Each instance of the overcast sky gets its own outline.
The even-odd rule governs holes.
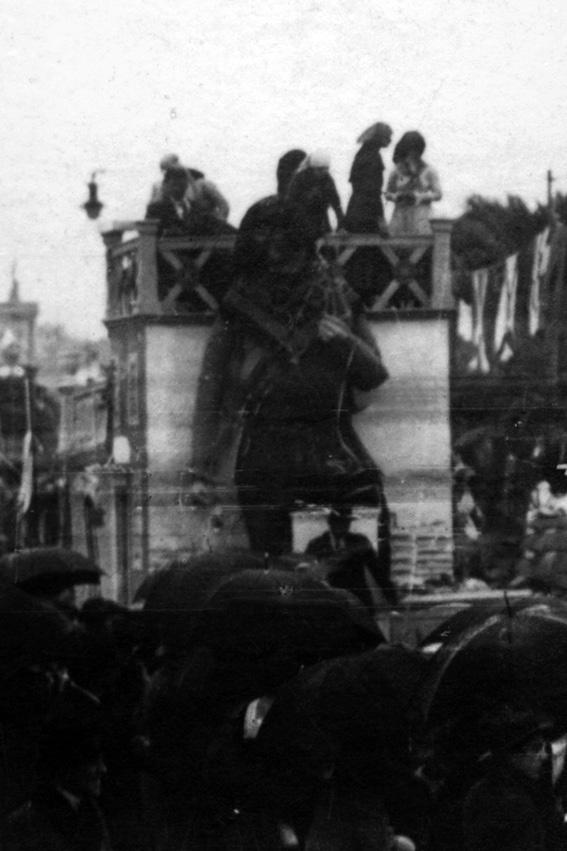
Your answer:
[[[397,137],[409,129],[420,129],[428,140],[426,158],[440,171],[445,197],[436,212],[457,215],[470,193],[500,197],[518,193],[531,203],[545,200],[547,168],[557,174],[557,188],[567,192],[567,97],[567,3],[563,0],[344,0],[171,0],[161,3],[138,0],[3,0],[0,8],[2,203],[3,225],[0,229],[0,299],[8,297],[11,263],[16,260],[23,298],[40,301],[40,321],[62,321],[71,332],[97,337],[103,334],[104,284],[103,252],[97,223],[89,222],[81,208],[91,170],[105,169],[99,180],[105,220],[143,217],[151,183],[158,178],[158,159],[171,150],[215,180],[231,202],[234,225],[253,201],[273,190],[276,159],[289,147],[324,148],[332,155],[332,170],[345,205],[349,195],[348,172],[360,131],[376,120],[389,121]]]

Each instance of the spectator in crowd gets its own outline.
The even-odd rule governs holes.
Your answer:
[[[422,159],[427,144],[422,134],[417,131],[407,131],[395,146],[393,157],[395,167],[388,180],[385,198],[394,202],[394,209],[389,226],[390,236],[428,235],[432,232],[429,221],[432,203],[441,199],[442,193],[438,173]]]
[[[472,787],[464,802],[464,850],[469,851],[555,851],[567,847],[567,831],[562,809],[554,791],[551,758],[551,721],[523,707],[505,704],[487,714],[483,720],[491,761],[485,777]]]
[[[179,249],[175,254],[176,263],[159,253],[157,258],[158,276],[158,298],[163,301],[175,286],[180,285],[175,307],[187,311],[201,311],[216,303],[222,296],[232,274],[232,264],[230,256],[226,253],[215,252],[203,268],[196,269],[193,262],[200,252],[200,248],[192,249]],[[166,172],[163,184],[163,198],[148,205],[146,219],[158,219],[158,236],[212,236],[235,233],[235,229],[209,212],[193,210],[186,198],[191,179],[187,170],[183,165],[171,166]],[[204,291],[200,287],[206,288],[205,300],[199,293]]]
[[[190,225],[190,207],[186,199],[186,195],[190,180],[186,168],[179,164],[170,166],[165,170],[162,186],[162,195],[160,199],[149,203],[146,213],[146,219],[157,219],[159,223],[158,235],[168,233],[172,235],[188,234]]]
[[[2,846],[5,851],[89,851],[110,851],[110,843],[105,820],[97,800],[100,795],[105,771],[98,728],[98,701],[87,693],[75,687],[70,687],[62,696],[58,707],[45,725],[40,745],[38,782],[29,800],[9,817]]]
[[[328,517],[329,530],[310,541],[306,549],[307,554],[326,564],[327,568],[327,579],[332,586],[345,589],[355,594],[373,614],[380,606],[396,605],[397,597],[389,575],[390,558],[384,558],[384,552],[378,553],[365,535],[350,531],[351,523],[356,517],[349,505],[336,505],[331,508]],[[380,549],[389,549],[389,540],[385,537],[380,543]],[[382,523],[379,527],[384,534],[388,532],[388,523]]]
[[[188,168],[188,171],[191,182],[188,188],[187,199],[191,206],[191,210],[201,215],[212,216],[222,222],[226,222],[228,218],[230,210],[229,204],[214,182],[206,178],[204,173],[196,169]]]
[[[354,233],[377,233],[387,236],[382,196],[384,173],[384,164],[380,151],[391,143],[392,129],[386,123],[378,122],[366,130],[357,140],[361,145],[354,159],[350,172],[349,181],[352,186],[352,194],[347,209],[344,225],[347,230]]]
[[[381,150],[391,144],[392,130],[389,125],[378,121],[360,135],[357,141],[361,144],[352,164],[349,180],[352,186],[352,193],[347,209],[344,226],[349,232],[364,234],[377,234],[383,237],[388,236],[382,197],[383,193],[384,167]],[[349,283],[367,307],[371,307],[377,296],[385,289],[392,278],[392,267],[380,248],[371,245],[358,248],[345,264],[345,274]]]
[[[158,236],[191,236],[191,223],[190,208],[186,198],[186,194],[190,181],[186,168],[181,165],[172,165],[165,171],[162,189],[162,199],[149,203],[146,213],[146,219],[154,219],[158,221]],[[178,253],[179,265],[177,269],[168,259],[158,252],[157,259],[158,283],[158,297],[162,302],[177,283],[182,285],[189,257],[187,251]],[[202,304],[197,294],[187,293],[186,297],[189,301],[188,307],[198,310],[202,308]]]
[[[306,152],[301,149],[291,149],[281,156],[278,162],[276,173],[277,181],[277,196],[281,199],[285,198],[289,187],[290,181],[301,164],[305,160],[307,156]]]
[[[291,149],[282,155],[278,162],[276,171],[277,187],[277,193],[266,197],[256,202],[247,210],[240,224],[240,230],[247,235],[246,240],[236,240],[234,256],[234,265],[236,274],[260,272],[267,262],[267,250],[271,229],[266,223],[271,221],[270,215],[283,207],[290,182],[298,167],[306,159],[306,153],[300,149]]]
[[[182,165],[181,161],[178,155],[174,153],[170,153],[163,156],[160,161],[159,166],[162,175],[162,179],[153,184],[149,203],[154,203],[163,199],[163,184],[166,173],[170,168],[176,168]]]
[[[332,209],[335,215],[338,229],[343,226],[344,216],[340,199],[335,183],[330,173],[330,157],[325,151],[316,151],[306,157],[296,170],[289,183],[286,196],[288,202],[301,208],[305,216],[311,238],[315,240],[332,231],[332,229],[327,210]]]

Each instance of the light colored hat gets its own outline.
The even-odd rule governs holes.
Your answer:
[[[330,156],[328,152],[324,150],[316,150],[308,156],[308,165],[313,168],[330,168],[331,161]]]

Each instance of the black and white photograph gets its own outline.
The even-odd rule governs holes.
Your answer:
[[[153,0],[4,0],[0,7],[0,46],[3,101],[0,254],[0,851],[567,851],[567,99],[567,6],[558,0],[263,0]]]

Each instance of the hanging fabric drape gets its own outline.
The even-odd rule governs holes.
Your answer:
[[[484,311],[488,289],[489,271],[487,268],[474,271],[472,275],[473,299],[473,342],[476,347],[477,352],[469,364],[469,371],[476,372],[488,373],[490,368],[486,350],[486,344],[484,330]]]
[[[518,277],[518,254],[513,254],[506,259],[504,267],[504,273],[495,325],[494,338],[494,349],[499,360],[504,362],[510,359],[514,353],[513,345],[515,333],[515,318]]]
[[[529,309],[529,322],[528,326],[530,335],[535,335],[542,327],[542,293],[544,280],[549,266],[550,254],[550,229],[546,228],[545,230],[538,234],[534,242],[534,255],[530,288]]]

